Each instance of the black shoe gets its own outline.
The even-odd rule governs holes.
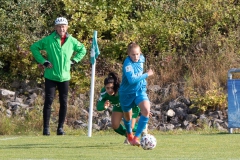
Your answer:
[[[50,135],[50,131],[49,128],[44,128],[43,131],[43,135],[48,136]]]
[[[58,128],[57,131],[57,135],[65,135],[65,131],[64,133],[63,128]]]

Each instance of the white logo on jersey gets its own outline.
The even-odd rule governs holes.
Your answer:
[[[133,66],[129,65],[125,67],[126,72],[128,72],[132,71],[132,67]]]

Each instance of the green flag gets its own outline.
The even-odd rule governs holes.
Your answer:
[[[100,53],[98,46],[97,39],[97,31],[94,31],[92,42],[91,51],[91,63],[94,64],[96,60],[96,59]]]

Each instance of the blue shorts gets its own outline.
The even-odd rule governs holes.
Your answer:
[[[120,104],[122,108],[122,109],[124,112],[128,112],[134,107],[137,105],[139,106],[140,103],[145,100],[149,101],[149,99],[147,95],[146,91],[139,91],[139,92],[131,94],[127,94],[121,93],[119,95]]]

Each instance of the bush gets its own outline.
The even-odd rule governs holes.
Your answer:
[[[120,73],[122,60],[127,56],[126,51],[127,44],[131,41],[135,41],[139,43],[143,52],[146,57],[146,70],[150,67],[154,69],[155,73],[155,77],[149,80],[149,84],[153,83],[162,86],[180,82],[185,84],[187,93],[187,87],[193,88],[200,94],[205,91],[211,90],[211,83],[213,82],[225,89],[226,87],[226,74],[229,69],[238,67],[239,55],[240,54],[239,37],[240,30],[239,25],[240,5],[238,1],[217,0],[203,1],[205,0],[191,1],[165,0],[157,1],[141,0],[127,1],[121,0],[117,1],[79,0],[34,1],[30,0],[16,0],[14,1],[5,1],[0,4],[0,28],[1,32],[0,43],[0,63],[1,73],[5,75],[8,79],[0,79],[0,85],[6,85],[10,81],[14,79],[33,79],[42,83],[43,79],[39,76],[41,73],[29,50],[29,46],[34,42],[47,35],[52,31],[53,22],[56,17],[61,16],[67,17],[70,25],[69,32],[86,46],[90,50],[92,35],[94,30],[98,30],[98,42],[101,54],[98,59],[97,64],[96,76],[100,78],[113,69]],[[91,66],[89,62],[90,52],[88,52],[86,56],[80,64],[73,70],[72,75],[71,87],[78,93],[89,91],[90,86]]]

